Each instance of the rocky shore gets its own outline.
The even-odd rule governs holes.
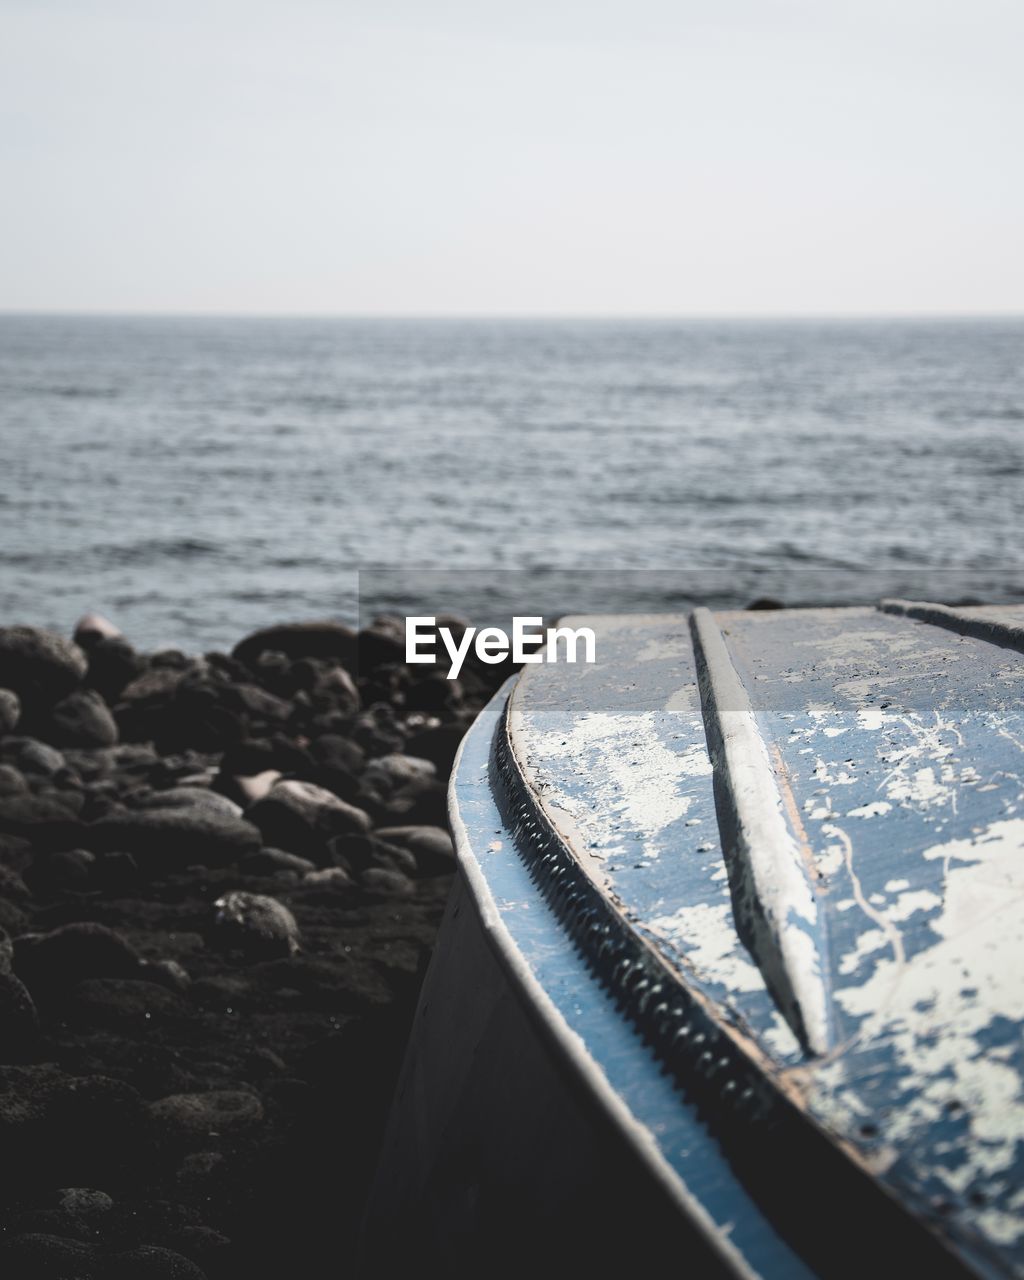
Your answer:
[[[365,1194],[416,997],[450,883],[454,855],[445,824],[445,784],[461,734],[509,670],[470,661],[456,682],[429,666],[405,666],[402,625],[384,617],[359,633],[334,622],[280,626],[249,635],[228,654],[139,653],[109,622],[89,616],[70,639],[24,626],[0,630],[0,1272],[13,1278],[219,1280],[226,1277],[337,1276],[351,1263]]]

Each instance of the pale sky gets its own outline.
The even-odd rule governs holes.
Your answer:
[[[295,0],[0,0],[0,310],[350,314],[692,315],[1023,312],[1024,308],[1024,72],[1024,4],[1013,0]]]

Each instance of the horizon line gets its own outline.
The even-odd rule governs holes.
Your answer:
[[[643,312],[501,311],[432,312],[426,311],[364,312],[284,310],[280,311],[192,310],[52,308],[0,308],[0,318],[187,320],[304,320],[376,322],[416,321],[421,322],[497,321],[612,322],[746,322],[769,321],[792,322],[880,321],[901,320],[929,321],[1024,320],[1024,310],[964,311],[855,311]]]

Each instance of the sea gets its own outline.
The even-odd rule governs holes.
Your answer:
[[[742,607],[757,599],[796,604],[869,602],[885,595],[1000,602],[1024,599],[1024,319],[801,321],[647,320],[160,318],[1,315],[0,322],[0,624],[26,623],[69,631],[80,613],[102,611],[142,648],[224,649],[258,626],[333,617],[354,622],[380,612],[453,612],[491,623],[515,612],[552,617],[567,613]]]

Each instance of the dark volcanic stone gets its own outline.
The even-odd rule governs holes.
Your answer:
[[[85,850],[77,849],[55,852],[36,860],[27,876],[34,890],[42,893],[81,892],[89,888],[96,860],[95,854]]]
[[[30,896],[28,888],[22,876],[12,867],[6,864],[3,860],[2,853],[0,853],[0,897],[17,900],[25,900]]]
[[[0,930],[6,931],[13,934],[22,932],[28,926],[28,919],[24,912],[6,899],[0,898]]]
[[[70,985],[90,977],[133,977],[138,975],[140,960],[134,948],[114,930],[95,922],[74,922],[45,933],[24,934],[15,940],[14,968],[32,991]]]
[[[310,857],[322,864],[326,856],[326,842],[335,835],[370,830],[370,817],[362,810],[346,803],[332,793],[310,783],[289,780],[275,785],[266,797],[246,810],[246,818],[258,826],[266,844]]]
[[[46,725],[46,737],[54,744],[61,747],[82,748],[105,747],[116,745],[118,738],[118,730],[114,718],[100,694],[95,690],[87,689],[74,692],[53,707]]]
[[[311,752],[318,763],[340,769],[352,775],[360,774],[365,764],[365,754],[351,739],[338,734],[323,734],[315,739],[311,745]]]
[[[292,712],[291,703],[268,692],[253,684],[241,683],[226,687],[223,696],[225,702],[235,709],[244,713],[252,720],[283,724],[290,719]]]
[[[375,844],[373,836],[368,833],[353,833],[333,838],[329,844],[329,850],[332,858],[336,864],[349,872],[360,872],[373,863]]]
[[[51,791],[40,795],[0,795],[0,831],[29,836],[39,846],[50,848],[70,847],[81,824],[76,820],[84,797],[72,792],[58,793]]]
[[[274,898],[240,891],[234,891],[225,895],[216,902],[212,941],[215,946],[225,950],[242,952],[248,959],[266,959],[293,954],[299,947],[298,927],[292,913]]]
[[[271,848],[265,848],[256,853],[249,855],[239,863],[239,869],[246,874],[263,876],[272,875],[282,871],[304,874],[314,869],[315,864],[308,860],[282,850]]]
[[[186,867],[190,865],[223,866],[259,849],[263,843],[258,829],[247,821],[193,806],[189,808],[114,813],[87,828],[83,837],[88,846],[98,851],[126,851],[133,854],[141,868]]]
[[[207,1280],[206,1273],[197,1265],[182,1255],[165,1248],[151,1245],[146,1245],[118,1255],[110,1260],[104,1273],[106,1280]]]
[[[402,751],[405,744],[405,736],[395,721],[393,709],[388,704],[379,703],[355,718],[351,731],[352,738],[367,755],[376,756]]]
[[[86,674],[87,664],[85,655],[78,647],[57,634],[34,628],[14,626],[0,628],[0,687],[12,689],[23,702],[30,701],[35,704],[49,705],[76,689]]]
[[[236,1090],[216,1090],[203,1093],[192,1093],[173,1095],[152,1103],[149,1108],[150,1117],[159,1136],[173,1140],[205,1140],[213,1136],[247,1130],[261,1123],[265,1115],[260,1098],[251,1092]]]
[[[303,885],[314,889],[318,887],[332,894],[347,890],[353,887],[354,882],[349,872],[339,866],[333,866],[314,870],[306,874],[303,879]],[[303,894],[304,900],[308,900],[308,895]]]
[[[50,777],[65,768],[67,763],[63,754],[53,746],[31,737],[19,736],[7,738],[0,747],[0,753],[5,761],[11,764],[23,773],[44,777]]]
[[[436,767],[428,760],[398,753],[392,753],[371,760],[367,765],[360,781],[360,793],[373,804],[382,804],[398,791],[411,786],[416,787],[431,786],[437,779]]]
[[[0,796],[27,794],[28,787],[24,777],[14,766],[7,764],[0,764]]]
[[[374,834],[341,836],[331,841],[330,850],[336,864],[351,874],[358,874],[370,866],[380,866],[399,871],[407,875],[414,875],[418,869],[414,855],[407,850],[396,845],[390,845]]]
[[[162,986],[147,980],[115,978],[91,978],[77,984],[69,994],[67,1009],[68,1015],[85,1026],[127,1030],[134,1028],[142,1029],[156,1021],[183,1017],[189,1009],[180,996]]]
[[[145,671],[145,661],[123,637],[98,640],[88,651],[88,669],[86,681],[89,686],[96,689],[110,703],[116,702],[126,687]]]
[[[382,619],[359,632],[357,649],[359,671],[367,673],[383,665],[397,665],[405,662],[405,646],[404,627],[396,621]]]
[[[262,653],[271,652],[281,653],[291,660],[306,658],[333,659],[351,669],[356,659],[356,636],[352,629],[340,623],[326,622],[313,622],[281,625],[257,631],[240,642],[231,654],[253,670]]]
[[[142,962],[141,975],[147,981],[161,985],[171,992],[184,993],[191,985],[191,978],[184,966],[174,959],[161,959]]]
[[[443,716],[461,707],[462,699],[462,688],[457,680],[450,680],[442,673],[435,673],[410,685],[405,694],[405,709],[409,712],[422,712],[437,716]]]
[[[136,886],[139,878],[139,870],[137,862],[131,854],[120,851],[114,851],[100,856],[94,868],[94,878],[96,885],[110,893],[117,894],[129,891]]]
[[[0,1260],[3,1264],[3,1273],[15,1280],[99,1280],[107,1271],[101,1272],[95,1245],[42,1232],[22,1234],[11,1239],[0,1248]]]
[[[14,973],[0,972],[0,1051],[7,1060],[19,1056],[25,1049],[34,1046],[38,1030],[38,1017],[35,1005],[27,989]]]
[[[410,878],[399,871],[377,866],[371,866],[360,875],[360,885],[369,892],[385,896],[408,897],[415,893],[415,886]]]
[[[12,690],[0,687],[0,735],[11,733],[17,726],[21,710],[20,700]]]
[[[440,777],[445,781],[450,775],[458,748],[465,733],[466,726],[461,725],[445,725],[426,730],[411,737],[406,745],[408,754],[429,760],[434,764]]]
[[[122,1082],[98,1075],[69,1076],[51,1064],[19,1067],[0,1064],[0,1148],[5,1152],[0,1167],[0,1183],[6,1188],[40,1182],[52,1186],[106,1182],[115,1168],[137,1151],[143,1108],[139,1093]]]
[[[410,878],[415,877],[418,871],[418,865],[413,854],[406,849],[395,845],[391,845],[380,839],[374,839],[373,865],[398,872]]]
[[[303,680],[303,686],[314,705],[342,718],[350,716],[360,709],[361,698],[357,685],[346,669],[340,665],[314,662],[309,659],[293,664],[292,671],[293,678],[299,678],[304,668],[309,672]]]
[[[114,1203],[111,1197],[103,1191],[80,1187],[72,1188],[61,1188],[57,1193],[59,1207],[77,1217],[85,1219],[98,1217],[112,1208]]]
[[[201,786],[181,786],[152,792],[131,800],[132,807],[146,811],[190,809],[207,812],[231,819],[239,819],[242,815],[242,807],[222,794]]]
[[[182,680],[184,673],[179,667],[157,665],[154,658],[149,668],[145,670],[124,689],[121,696],[124,704],[131,707],[152,702],[163,704],[173,696]]]
[[[452,838],[448,831],[440,827],[424,825],[408,825],[380,829],[375,833],[378,838],[392,845],[397,845],[411,852],[415,858],[421,873],[428,875],[450,873],[455,869],[455,853]]]

